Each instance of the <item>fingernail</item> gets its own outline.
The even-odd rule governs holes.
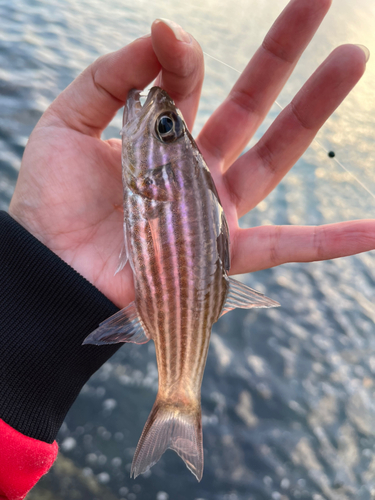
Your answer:
[[[164,18],[160,18],[155,20],[155,22],[161,22],[165,24],[172,30],[174,34],[176,39],[180,41],[185,43],[189,43],[191,42],[191,38],[189,34],[185,31],[184,31],[182,27],[173,21]]]
[[[370,50],[365,46],[361,44],[354,44],[361,49],[362,49],[365,54],[366,59],[366,63],[367,63],[370,57]]]

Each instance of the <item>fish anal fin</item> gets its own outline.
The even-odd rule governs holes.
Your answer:
[[[239,281],[232,278],[228,278],[229,288],[228,293],[220,315],[221,316],[233,309],[238,308],[250,309],[251,308],[267,308],[280,306],[279,303],[267,297],[262,293],[255,290],[242,283]]]
[[[147,343],[150,338],[137,311],[136,305],[133,301],[125,308],[121,310],[100,324],[98,328],[85,338],[83,344],[90,344],[99,345],[114,344],[122,342],[141,344]]]
[[[168,448],[174,450],[182,459],[188,468],[200,482],[203,474],[203,451],[202,436],[201,413],[200,404],[183,406],[177,406],[171,401],[164,401],[158,397],[146,423],[140,439],[133,459],[131,471],[131,477],[136,477],[150,469],[161,457]]]

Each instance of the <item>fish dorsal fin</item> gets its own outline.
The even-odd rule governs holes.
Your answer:
[[[150,338],[138,313],[135,303],[133,302],[126,307],[101,323],[98,328],[91,333],[84,341],[83,344],[90,344],[99,345],[114,344],[122,342],[127,342],[139,344],[147,343]]]
[[[227,278],[229,286],[228,293],[221,314],[221,316],[233,309],[238,308],[248,309],[253,308],[267,308],[280,306],[279,303],[267,297],[263,294],[232,278]]]
[[[229,272],[230,266],[230,240],[228,224],[227,223],[224,212],[222,212],[221,217],[221,228],[219,236],[217,238],[217,249],[225,270]]]

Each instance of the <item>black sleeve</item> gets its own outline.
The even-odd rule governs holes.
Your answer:
[[[100,322],[117,312],[118,308],[85,279],[29,233],[5,212],[0,212],[0,418],[8,424],[23,434],[48,443],[53,442],[67,412],[88,379],[121,345],[105,346],[81,345],[86,336],[98,326]]]

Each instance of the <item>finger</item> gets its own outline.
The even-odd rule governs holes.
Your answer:
[[[231,274],[252,272],[291,262],[307,262],[324,260],[347,256],[375,249],[375,220],[360,220],[319,226],[266,226],[247,229],[239,229],[234,239],[232,265],[230,270]]]
[[[226,170],[239,155],[263,120],[294,68],[298,60],[322,21],[330,6],[332,0],[292,0],[283,11],[266,36],[261,46],[252,58],[225,101],[210,118],[199,136],[199,145],[208,162],[210,157],[221,160],[222,170]]]
[[[280,114],[259,142],[249,151],[238,159],[225,174],[227,186],[236,202],[239,217],[250,210],[269,194],[280,181],[307,148],[320,128],[358,81],[364,72],[366,63],[366,54],[359,46],[351,45],[344,45],[334,50],[330,55],[310,78],[292,101]]]
[[[200,46],[196,40],[182,29],[179,25],[171,21],[164,19],[157,19],[152,26],[152,37],[153,47],[158,59],[162,66],[162,70],[155,83],[166,90],[175,102],[177,107],[181,110],[190,131],[193,126],[198,107],[204,74],[204,65],[203,54]]]
[[[60,121],[70,128],[77,130],[85,134],[100,137],[103,130],[109,123],[119,108],[124,104],[129,90],[133,88],[144,89],[162,70],[160,79],[167,91],[169,90],[183,108],[191,107],[187,113],[189,122],[193,122],[198,103],[203,77],[203,58],[198,44],[187,33],[188,42],[181,42],[164,22],[157,22],[152,26],[152,36],[140,38],[118,51],[101,57],[86,69],[52,104],[41,121],[42,124]],[[180,93],[178,89],[179,83],[181,87]]]

